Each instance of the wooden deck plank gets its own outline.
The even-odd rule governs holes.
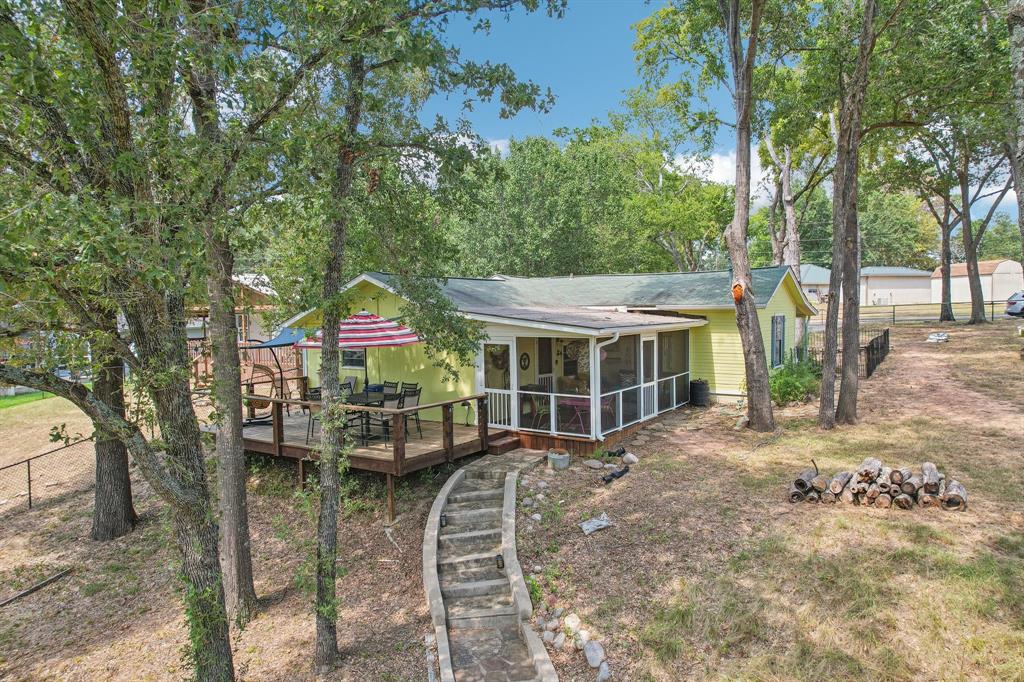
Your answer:
[[[304,457],[318,441],[320,436],[320,425],[316,425],[312,436],[307,445],[306,439],[308,419],[305,415],[284,415],[283,420],[282,455],[293,457]],[[438,422],[422,421],[422,439],[415,427],[411,423],[405,446],[405,457],[407,461],[441,452],[443,457],[445,446],[442,424]],[[274,455],[272,427],[269,423],[243,426],[243,436],[248,450]],[[377,460],[390,463],[393,459],[393,442],[373,441],[367,445],[354,447],[349,457],[361,460]],[[453,424],[453,446],[479,443],[479,433],[476,427]]]

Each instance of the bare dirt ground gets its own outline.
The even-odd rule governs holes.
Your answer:
[[[759,679],[1024,680],[1024,515],[1021,504],[1024,427],[1024,365],[1017,354],[1024,341],[1012,337],[1016,324],[1004,322],[979,329],[947,325],[952,340],[944,346],[923,342],[934,326],[894,328],[892,354],[862,387],[859,424],[821,433],[815,426],[816,404],[776,410],[780,429],[774,434],[733,431],[736,409],[722,406],[667,415],[637,436],[628,447],[642,457],[627,476],[606,487],[596,473],[578,466],[550,478],[539,524],[520,516],[519,555],[526,572],[535,571],[545,601],[576,611],[603,642],[615,680]],[[890,463],[916,467],[928,459],[967,486],[971,502],[968,513],[786,503],[787,483],[814,458],[826,473],[852,468],[870,454]],[[594,678],[580,654],[560,652],[552,655],[563,681]],[[576,523],[605,511],[616,525],[585,538]]]
[[[575,610],[604,643],[615,680],[745,679],[1024,679],[1024,516],[1021,505],[1024,368],[1007,323],[977,330],[955,325],[948,346],[922,343],[930,327],[898,328],[892,354],[862,389],[860,424],[823,434],[813,426],[813,404],[781,409],[776,435],[733,431],[734,408],[689,409],[661,418],[633,440],[641,461],[628,475],[607,487],[580,465],[551,477],[540,524],[520,518],[520,560],[528,573],[536,565],[543,598]],[[135,533],[108,544],[88,540],[91,493],[75,494],[30,512],[0,513],[0,600],[65,567],[74,568],[68,577],[3,609],[0,621],[0,680],[160,680],[185,678],[180,654],[186,642],[175,561],[163,507],[136,476],[136,504],[142,520]],[[339,635],[345,661],[331,680],[425,680],[422,638],[430,629],[421,582],[421,531],[430,502],[447,473],[436,471],[400,485],[400,521],[390,542],[383,532],[380,480],[362,478],[348,490],[340,538]],[[279,469],[262,467],[251,479],[251,520],[257,588],[264,605],[257,619],[234,636],[235,661],[240,680],[309,680],[314,627],[306,576],[315,523]],[[969,487],[971,509],[965,514],[786,504],[786,482],[813,457],[827,471],[853,467],[869,454],[910,466],[928,458]],[[552,655],[563,680],[593,680],[579,654]],[[605,510],[616,525],[584,539],[576,523]]]
[[[188,677],[180,656],[186,640],[175,557],[164,507],[135,475],[135,501],[142,522],[131,535],[106,544],[88,540],[92,493],[77,494],[39,509],[0,515],[0,600],[66,567],[74,568],[68,577],[4,608],[0,624],[0,680],[168,680]],[[425,678],[423,637],[430,629],[421,579],[422,528],[430,503],[448,472],[438,470],[403,480],[399,487],[399,524],[392,530],[393,544],[383,532],[382,482],[370,477],[350,478],[339,542],[339,640],[344,662],[331,680],[405,680]],[[258,470],[251,480],[250,505],[257,593],[263,602],[260,615],[243,630],[232,632],[238,679],[274,681],[309,679],[315,628],[308,579],[316,523],[308,512],[309,499],[295,497],[288,472],[271,467]]]

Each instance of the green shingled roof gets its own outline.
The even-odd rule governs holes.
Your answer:
[[[724,270],[705,272],[599,275],[533,278],[502,276],[491,278],[447,278],[442,291],[460,310],[478,309],[482,306],[508,307],[601,306],[704,308],[732,308],[730,272]],[[758,306],[766,305],[789,269],[781,267],[756,268],[752,271],[755,300]],[[394,275],[372,272],[367,275],[389,286],[393,285]]]

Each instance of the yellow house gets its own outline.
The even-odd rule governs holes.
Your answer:
[[[689,402],[691,381],[707,380],[713,398],[726,399],[743,395],[744,362],[731,295],[731,277],[728,271],[711,272],[636,274],[532,278],[500,276],[489,278],[450,278],[442,282],[442,290],[463,316],[481,323],[485,336],[473,365],[461,367],[456,378],[446,378],[428,357],[423,344],[392,349],[343,350],[343,376],[354,376],[362,389],[364,371],[371,384],[387,380],[417,383],[422,388],[421,405],[481,393],[487,394],[489,428],[518,433],[524,445],[541,446],[572,442],[597,444],[622,431]],[[788,266],[754,269],[753,290],[769,365],[781,366],[797,342],[797,332],[815,312]],[[403,302],[389,274],[372,272],[361,275],[346,285],[351,310],[364,309],[386,318],[401,318]],[[320,351],[304,350],[306,371],[311,388],[319,384]],[[318,310],[296,314],[284,326],[316,329],[322,320]],[[460,423],[475,423],[472,402],[459,406],[453,418]],[[424,420],[440,419],[439,411],[423,411]]]

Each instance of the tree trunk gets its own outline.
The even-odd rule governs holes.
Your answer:
[[[338,657],[336,576],[337,544],[341,454],[344,445],[343,432],[336,406],[342,397],[340,381],[340,352],[334,340],[344,312],[340,296],[344,285],[343,274],[349,218],[346,205],[351,194],[359,150],[356,143],[362,116],[363,98],[362,87],[366,77],[364,57],[354,54],[349,60],[347,71],[348,92],[344,110],[344,128],[341,132],[332,181],[331,193],[336,213],[329,226],[329,256],[324,275],[323,294],[324,307],[322,352],[320,373],[323,407],[320,473],[321,497],[317,531],[317,567],[315,667],[321,672],[329,671],[336,663]]]
[[[767,137],[766,145],[773,160],[779,171],[779,178],[777,190],[782,205],[784,224],[780,241],[781,253],[776,261],[777,264],[790,266],[794,271],[799,282],[800,255],[800,240],[797,223],[796,205],[796,199],[792,184],[793,167],[792,152],[788,145],[783,147],[783,155],[779,155]]]
[[[753,69],[757,48],[763,0],[753,0],[747,45],[744,51],[740,28],[740,0],[720,4],[726,10],[724,18],[729,38],[729,47],[735,85],[734,100],[736,111],[736,164],[735,207],[733,219],[726,232],[726,239],[732,264],[734,301],[738,327],[744,354],[747,391],[747,411],[750,428],[759,431],[772,431],[775,427],[771,399],[765,348],[754,297],[747,245],[750,207],[751,173],[751,120],[753,101]]]
[[[1017,221],[1021,239],[1021,262],[1024,263],[1024,189],[1022,185],[1024,173],[1024,0],[1010,0],[1008,18],[1010,33],[1010,51],[1012,75],[1013,79],[1011,105],[1013,113],[1014,129],[1010,137],[1012,144],[1010,158],[1018,211]]]
[[[874,21],[876,6],[875,0],[866,0],[863,5],[863,14],[859,42],[858,57],[854,73],[840,99],[840,106],[837,153],[845,150],[844,160],[846,167],[843,176],[844,187],[834,190],[843,199],[833,211],[833,222],[842,222],[844,315],[842,331],[843,346],[840,391],[835,418],[838,423],[856,424],[859,383],[859,300],[860,246],[857,204],[862,109],[868,86],[868,69],[875,42]]]
[[[783,244],[785,237],[785,226],[783,223],[781,231],[778,226],[778,210],[781,199],[782,190],[781,185],[781,180],[777,181],[774,189],[771,203],[769,209],[768,227],[772,253],[772,262],[776,265],[782,265],[784,261],[783,250]]]
[[[950,208],[948,197],[944,197],[944,207],[942,223],[940,227],[942,240],[941,245],[941,298],[940,321],[954,321],[955,317],[953,313],[951,298],[951,269],[952,263],[951,240],[952,225],[950,223]]]
[[[219,419],[216,442],[222,562],[227,613],[241,626],[255,615],[257,600],[254,586],[246,486],[247,473],[242,432],[243,415],[233,278],[233,254],[227,237],[218,233],[210,221],[205,227],[213,369],[213,399]]]
[[[125,444],[115,435],[97,426],[95,450],[96,466],[96,478],[93,520],[91,534],[92,539],[102,541],[110,540],[128,534],[134,527],[137,517],[133,506],[128,454]],[[107,359],[93,380],[93,391],[97,398],[106,404],[120,417],[124,419],[125,407],[123,390],[124,368],[122,359],[112,357]]]
[[[843,201],[842,192],[848,185],[845,180],[848,165],[846,161],[847,147],[837,145],[837,157],[834,173],[834,188],[832,219],[833,229],[832,259],[829,282],[829,288],[825,327],[823,337],[822,374],[819,402],[818,424],[822,429],[831,429],[835,427],[835,389],[838,354],[838,330],[840,305],[843,293],[843,270],[845,221],[839,203]]]
[[[961,195],[961,209],[960,218],[971,299],[971,316],[967,324],[986,323],[984,295],[979,273],[977,250],[979,240],[975,238],[971,213],[969,168],[970,158],[965,144],[960,167],[957,172]]]

